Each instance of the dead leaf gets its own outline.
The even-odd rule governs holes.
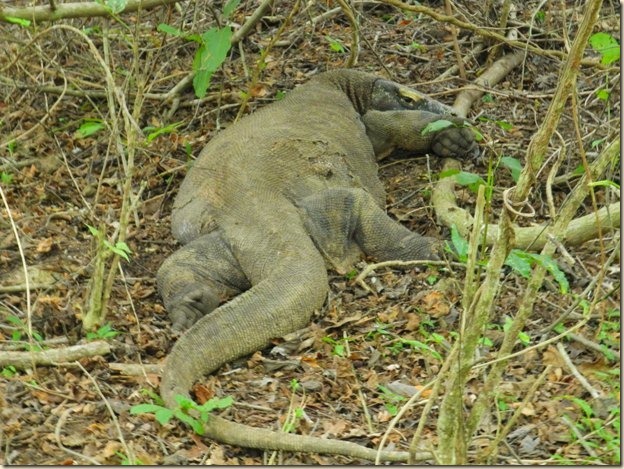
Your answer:
[[[202,384],[198,383],[193,386],[193,391],[196,397],[197,401],[201,404],[203,404],[209,400],[214,396],[214,391],[208,387]]]
[[[436,318],[448,315],[450,311],[450,305],[443,292],[436,290],[432,290],[417,297],[418,305],[421,309],[432,317]]]
[[[551,345],[549,345],[543,354],[542,361],[544,365],[550,365],[555,366],[561,368],[565,366],[565,362],[564,361],[555,347]]]
[[[421,319],[419,315],[415,313],[407,313],[407,322],[404,328],[408,331],[414,331],[418,329],[420,325],[421,321]]]
[[[343,434],[349,426],[349,423],[343,420],[337,419],[332,421],[324,421],[323,426],[324,432],[322,436],[323,438],[332,437],[339,437],[343,435]]]
[[[37,244],[36,251],[38,253],[47,253],[51,251],[54,244],[54,242],[52,238],[46,238],[42,240]]]

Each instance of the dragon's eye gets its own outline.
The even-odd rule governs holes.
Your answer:
[[[404,95],[400,94],[398,96],[399,102],[403,105],[407,107],[412,107],[415,103],[413,99]]]

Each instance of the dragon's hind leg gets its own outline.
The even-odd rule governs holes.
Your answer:
[[[167,258],[158,271],[157,278],[158,287],[173,324],[175,330],[186,330],[203,316],[216,308],[220,302],[250,288],[249,283],[233,255],[229,246],[222,237],[219,231],[214,231],[192,241],[175,252]]]
[[[380,260],[434,260],[438,258],[437,253],[440,243],[433,238],[425,237],[411,231],[396,221],[390,218],[369,193],[360,188],[335,188],[302,199],[299,204],[305,227],[319,249],[334,266],[346,267],[345,263],[353,262],[352,256],[355,248]]]

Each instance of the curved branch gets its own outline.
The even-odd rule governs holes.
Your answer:
[[[474,220],[470,213],[457,205],[454,189],[456,180],[452,177],[447,177],[439,180],[434,187],[432,194],[432,202],[439,223],[449,227],[456,225],[458,232],[465,237],[469,236]],[[610,229],[617,229],[620,225],[620,203],[616,202],[604,207],[593,213],[572,220],[566,230],[564,240],[566,245],[579,245],[598,236],[597,226]],[[514,247],[521,249],[539,250],[543,248],[548,239],[549,229],[548,225],[538,225],[527,227],[513,226],[515,236]],[[498,236],[500,227],[496,224],[489,224],[481,228],[481,232],[485,234],[485,244],[493,245]],[[461,168],[457,160],[447,159],[442,170],[444,172],[448,170]],[[479,242],[483,241],[480,236]]]

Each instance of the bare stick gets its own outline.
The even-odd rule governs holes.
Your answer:
[[[600,398],[601,393],[594,388],[580,372],[577,368],[573,363],[566,351],[561,342],[557,343],[557,349],[561,357],[568,368],[572,374],[577,380],[590,394],[594,399]]]
[[[265,14],[268,9],[272,6],[274,0],[264,0],[256,9],[243,25],[232,35],[231,40],[231,44],[234,45],[238,44],[243,38],[247,36],[251,30],[261,19]]]
[[[355,279],[356,283],[369,292],[372,290],[364,283],[364,280],[370,273],[376,269],[384,267],[413,267],[423,265],[433,265],[446,266],[451,265],[455,267],[464,267],[464,264],[456,262],[421,260],[406,261],[395,260],[391,260],[367,265]]]
[[[21,369],[29,368],[34,365],[46,366],[47,365],[56,365],[64,363],[73,362],[82,358],[109,354],[112,351],[110,345],[104,341],[95,341],[63,348],[38,351],[33,350],[24,352],[6,351],[0,351],[0,367],[11,366]]]
[[[67,18],[91,17],[104,16],[108,17],[125,13],[176,3],[181,0],[127,0],[125,8],[119,12],[115,13],[103,3],[91,2],[62,3],[56,6],[56,9],[51,9],[49,5],[43,5],[31,7],[16,7],[2,6],[0,9],[0,21],[9,23],[9,19],[24,19],[36,22],[51,21]]]

